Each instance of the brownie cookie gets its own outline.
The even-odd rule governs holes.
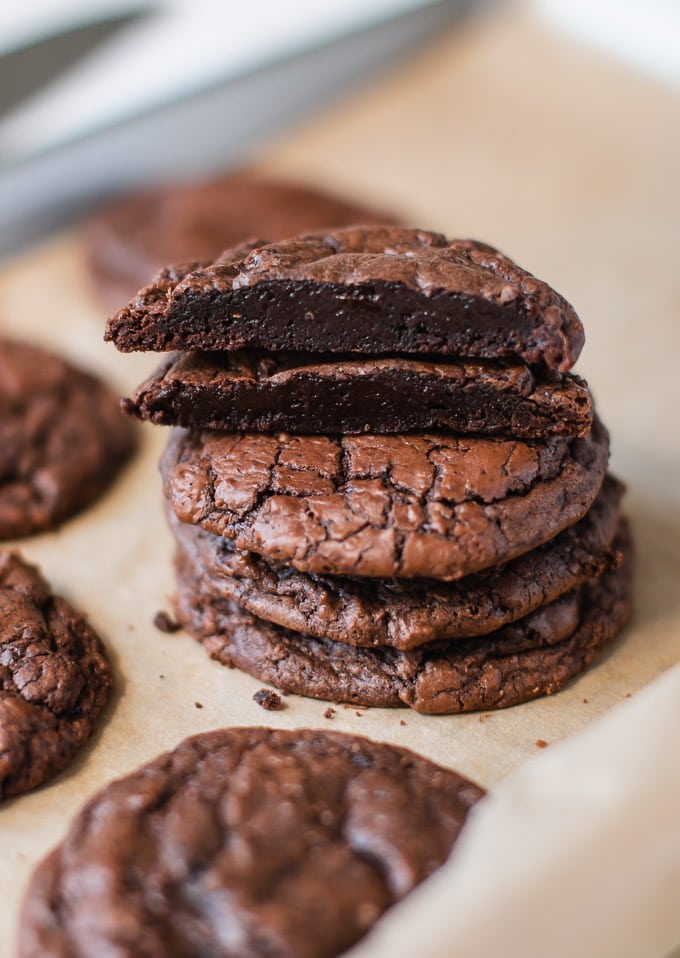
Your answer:
[[[623,553],[621,564],[514,623],[481,638],[436,642],[406,652],[388,648],[357,648],[344,643],[301,635],[256,618],[233,602],[212,597],[184,558],[180,558],[177,616],[191,635],[203,644],[211,657],[226,665],[236,667],[283,691],[338,702],[384,707],[407,706],[424,713],[440,714],[507,707],[558,690],[571,678],[585,669],[617,634],[631,615],[631,548],[625,525],[614,546]]]
[[[225,249],[253,236],[264,236],[277,240],[305,231],[364,223],[394,222],[394,217],[305,186],[266,179],[245,173],[236,173],[198,182],[173,184],[162,188],[138,192],[113,201],[94,216],[87,226],[86,238],[90,268],[102,298],[113,309],[118,309],[166,265],[194,260],[212,261]]]
[[[177,520],[170,508],[167,515],[179,548],[196,577],[202,577],[202,591],[214,598],[230,599],[258,617],[295,631],[359,646],[390,646],[404,651],[440,639],[455,639],[487,634],[526,615],[609,568],[617,557],[611,546],[618,525],[623,485],[608,476],[593,506],[582,520],[549,542],[503,565],[448,584],[428,579],[369,579],[315,576],[234,548],[233,542]]]
[[[492,247],[470,240],[448,241],[443,235],[414,229],[377,226],[308,234],[280,243],[226,251],[214,264],[196,263],[165,271],[109,322],[106,336],[121,350],[216,350],[251,349],[335,352],[431,354],[493,359],[511,357],[565,372],[575,363],[584,342],[582,325],[571,306],[548,285],[529,274]]]
[[[2,339],[0,343],[0,535],[4,540],[53,528],[69,516],[83,509],[102,493],[131,453],[134,445],[134,430],[120,412],[117,397],[95,377],[74,367],[57,355],[27,343]]]
[[[27,892],[20,925],[19,958],[93,958],[100,955],[188,958],[199,956],[254,958],[331,958],[346,951],[368,931],[382,913],[445,862],[471,808],[484,792],[471,782],[404,749],[327,731],[235,728],[198,735],[130,775],[104,788],[78,815],[63,842],[38,866]]]
[[[440,429],[461,434],[502,435],[518,438],[573,437],[588,434],[593,418],[592,401],[585,382],[574,376],[538,377],[526,367],[489,362],[433,362],[404,357],[376,358],[320,356],[313,354],[234,351],[218,353],[179,353],[174,355],[138,389],[133,399],[123,400],[124,412],[159,424],[219,430],[334,434],[371,432],[380,434]]]
[[[449,581],[506,561],[549,540],[582,517],[594,501],[604,477],[608,455],[608,436],[597,419],[588,438],[539,442],[465,438],[443,435],[345,436],[335,440],[327,437],[175,431],[162,460],[166,494],[178,518],[234,540],[236,546],[291,565],[303,572],[382,577],[431,577]]]
[[[107,699],[110,686],[110,672],[102,644],[84,619],[63,599],[50,593],[48,585],[36,569],[22,561],[16,554],[0,550],[0,799],[26,791],[44,782],[66,767],[89,736]]]

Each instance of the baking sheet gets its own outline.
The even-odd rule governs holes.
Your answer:
[[[172,592],[171,541],[164,524],[157,461],[167,435],[162,428],[140,427],[141,452],[104,499],[57,532],[20,543],[26,557],[40,564],[54,586],[87,614],[106,642],[116,673],[116,689],[96,736],[69,770],[50,785],[0,807],[0,955],[10,956],[20,895],[34,863],[60,839],[78,808],[97,788],[195,732],[232,724],[334,728],[404,745],[468,775],[500,795],[541,795],[569,783],[569,761],[594,772],[621,732],[606,729],[594,749],[578,734],[619,704],[634,709],[637,692],[680,660],[680,442],[678,438],[680,325],[677,321],[677,229],[680,201],[669,189],[680,163],[680,147],[672,132],[678,98],[564,42],[545,36],[513,15],[449,39],[417,65],[268,150],[262,169],[295,173],[401,209],[420,224],[492,241],[568,295],[584,319],[588,340],[579,369],[591,382],[602,417],[612,432],[614,470],[630,484],[627,504],[637,544],[636,616],[630,627],[600,663],[558,695],[499,712],[433,718],[402,711],[338,709],[333,720],[324,719],[325,703],[289,696],[284,711],[265,714],[251,699],[261,683],[209,661],[202,649],[184,634],[163,635],[151,623]],[[0,274],[1,330],[53,346],[128,392],[155,365],[154,356],[122,356],[101,341],[104,318],[88,287],[80,235],[74,231],[7,263]],[[663,811],[674,796],[668,766],[677,761],[677,749],[662,763],[663,751],[644,770],[653,779],[658,764],[657,808],[638,820],[639,794],[628,795],[625,777],[607,798],[618,820],[637,820],[637,849],[657,848],[668,826]],[[409,915],[422,955],[450,954],[455,937],[439,952],[437,893],[426,886]],[[502,800],[491,818],[479,814],[465,851],[483,868],[493,868],[494,847],[484,843],[492,828],[516,828],[518,806]],[[536,909],[558,901],[549,860],[518,861],[512,870]],[[651,689],[643,703],[645,737],[667,743],[668,695]],[[508,922],[507,902],[491,881],[481,914],[471,909],[467,940],[493,918]],[[586,849],[566,832],[553,846],[555,861],[581,862]],[[663,924],[663,941],[649,939],[650,955],[680,939],[680,916]],[[394,953],[378,937],[363,948],[367,957]],[[603,868],[612,863],[610,844],[592,848]],[[518,110],[532,121],[524,137],[515,137]],[[589,829],[603,810],[587,803],[583,821]],[[536,71],[553,79],[549,100],[538,87]],[[500,82],[514,110],[498,111]],[[594,84],[603,114],[590,120]],[[422,144],[435,130],[437,147],[423,153]],[[475,89],[474,107],[459,90]],[[505,137],[514,151],[493,150]],[[451,890],[466,879],[450,872]],[[568,921],[559,927],[566,942],[571,931]],[[564,738],[572,752],[553,749]],[[649,918],[648,895],[638,903]],[[633,870],[630,889],[641,888]]]

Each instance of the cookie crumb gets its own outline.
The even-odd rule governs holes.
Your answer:
[[[587,698],[583,698],[583,700],[582,700],[584,704],[588,704],[588,700],[589,701]]]
[[[402,719],[400,719],[400,726],[404,726],[404,727],[408,724]]]
[[[195,707],[198,709],[203,709],[203,704],[198,701],[195,701]]]
[[[331,719],[335,716],[336,712],[335,708],[329,707],[324,711],[323,715],[327,719]]]
[[[283,708],[281,696],[272,690],[262,688],[253,695],[253,700],[265,710],[279,710]]]
[[[167,634],[175,633],[181,629],[181,625],[166,612],[161,610],[155,614],[153,621],[154,626],[160,631]]]
[[[632,693],[628,692],[630,693],[625,693],[624,698],[630,698],[632,697]]]
[[[536,747],[543,749],[543,748],[547,747],[549,743],[546,741],[542,739],[537,739],[535,743]]]
[[[355,715],[358,717],[362,717],[362,712],[360,711],[355,711]]]

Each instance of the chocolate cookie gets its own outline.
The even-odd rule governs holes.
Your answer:
[[[558,690],[571,678],[585,669],[618,633],[630,616],[632,561],[627,531],[624,526],[614,546],[622,552],[622,564],[519,620],[481,638],[435,642],[407,652],[386,648],[357,648],[344,643],[301,635],[256,618],[230,601],[213,598],[184,557],[180,558],[177,616],[189,632],[204,645],[211,657],[230,667],[236,667],[281,690],[327,700],[382,707],[407,706],[424,713],[439,714],[507,707]]]
[[[379,434],[441,429],[461,434],[502,435],[517,438],[573,437],[586,435],[593,418],[592,401],[585,381],[571,375],[539,378],[526,367],[489,362],[433,362],[401,357],[371,359],[303,354],[235,352],[175,354],[138,389],[133,399],[124,400],[123,407],[127,413],[158,424],[237,431],[249,431],[334,434],[371,432]]]
[[[0,551],[0,799],[26,791],[44,782],[66,767],[89,736],[106,701],[110,686],[110,672],[102,644],[84,619],[62,598],[52,595],[47,584],[38,571],[12,552]]]
[[[443,435],[345,436],[335,440],[327,437],[175,431],[162,461],[166,493],[178,518],[234,540],[236,546],[291,565],[303,572],[382,577],[431,577],[449,581],[506,561],[545,542],[582,517],[594,501],[604,477],[608,455],[608,436],[597,419],[588,438],[539,442],[465,438]]]
[[[378,226],[309,234],[276,244],[228,250],[213,264],[194,263],[164,272],[108,323],[107,336],[120,350],[215,350],[252,349],[333,352],[432,354],[491,359],[512,357],[565,372],[575,363],[583,344],[583,327],[571,306],[548,285],[529,274],[492,247],[470,240],[448,240],[440,234],[412,229]]]
[[[69,516],[83,509],[102,493],[131,453],[134,445],[134,432],[129,421],[120,415],[117,397],[96,378],[74,367],[58,356],[34,345],[3,339],[0,345],[0,539],[14,538],[53,528]]]
[[[86,238],[90,269],[103,299],[113,309],[117,309],[150,281],[165,265],[193,260],[212,261],[225,249],[253,236],[264,236],[277,240],[308,230],[346,226],[358,223],[393,223],[394,217],[310,187],[266,179],[245,173],[236,173],[198,182],[172,184],[162,188],[138,192],[113,201],[96,215],[87,226]]]
[[[610,567],[615,555],[611,547],[619,520],[619,506],[624,487],[613,478],[607,477],[595,502],[584,518],[549,542],[503,565],[448,584],[429,579],[369,579],[313,576],[235,548],[231,541],[178,521],[171,509],[167,510],[172,531],[195,577],[202,577],[202,592],[214,598],[231,599],[253,614],[290,630],[359,646],[390,646],[404,651],[440,639],[455,639],[487,634],[534,611]]]
[[[473,783],[406,750],[360,738],[322,731],[236,728],[198,735],[100,792],[82,809],[61,845],[36,869],[25,899],[20,930],[19,958],[93,958],[100,955],[188,958],[230,956],[277,958],[333,958],[361,938],[387,908],[403,897],[446,860],[471,807],[484,793]]]

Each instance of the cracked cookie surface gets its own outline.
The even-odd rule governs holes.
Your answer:
[[[118,309],[165,266],[190,260],[212,260],[225,249],[250,237],[266,237],[274,241],[307,230],[363,223],[392,222],[394,217],[308,186],[267,179],[243,172],[197,182],[176,184],[163,188],[138,192],[113,200],[88,222],[86,237],[90,270],[103,300],[113,309]]]
[[[117,396],[95,377],[72,366],[59,356],[28,343],[2,339],[0,345],[0,539],[15,538],[50,529],[86,507],[104,491],[133,450],[135,434],[130,422],[121,416]]]
[[[23,909],[19,954],[23,958],[91,958],[96,955],[192,958],[198,955],[276,958],[329,958],[342,953],[365,934],[382,913],[445,862],[470,808],[484,793],[471,782],[408,751],[357,737],[320,730],[226,729],[196,736],[130,775],[110,785],[92,799],[75,820],[62,844],[36,869]]]
[[[430,577],[450,581],[506,561],[545,542],[582,517],[596,497],[605,474],[608,455],[608,435],[597,419],[588,438],[569,441],[554,439],[541,442],[451,437],[444,435],[349,436],[337,437],[174,431],[162,461],[166,495],[180,520],[234,540],[236,546],[307,572],[379,577]]]
[[[214,597],[184,555],[179,558],[177,618],[194,638],[201,642],[211,657],[230,667],[236,667],[283,691],[338,702],[381,707],[408,706],[422,713],[442,714],[509,707],[541,695],[552,694],[596,659],[629,620],[632,607],[632,553],[627,526],[623,523],[613,547],[621,553],[621,564],[523,618],[484,637],[430,643],[408,652],[385,648],[357,648],[344,643],[302,635],[256,618],[232,602]]]
[[[168,521],[180,549],[202,580],[202,591],[215,597],[234,601],[253,614],[290,630],[359,646],[387,646],[407,650],[432,641],[488,634],[548,603],[610,567],[614,557],[612,542],[618,526],[623,485],[608,475],[595,502],[583,519],[540,547],[504,565],[446,584],[430,579],[369,579],[312,575],[234,548],[232,541],[179,521],[168,507]]]
[[[214,350],[251,349],[381,353],[420,353],[491,359],[518,357],[524,362],[566,372],[578,358],[584,339],[582,324],[570,304],[545,283],[525,271],[493,247],[471,240],[448,240],[439,233],[395,227],[371,226],[308,234],[263,247],[254,242],[225,252],[215,263],[195,262],[162,271],[154,282],[109,321],[106,337],[122,350]]]
[[[48,585],[38,571],[11,552],[0,551],[0,799],[21,793],[46,781],[67,766],[78,749],[88,738],[107,699],[111,681],[109,666],[101,642],[84,619],[62,598],[51,594]]]
[[[334,434],[343,433],[395,433],[440,429],[460,434],[499,435],[520,438],[573,437],[587,434],[593,419],[592,401],[586,383],[573,375],[541,377],[527,367],[490,362],[434,361],[405,357],[371,358],[326,355],[235,351],[219,353],[176,353],[139,387],[133,398],[122,401],[127,413],[158,424],[221,430]]]

